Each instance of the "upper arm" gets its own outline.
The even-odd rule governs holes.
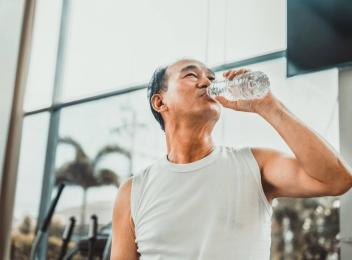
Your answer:
[[[113,211],[112,228],[112,237],[111,260],[138,260],[139,258],[135,241],[134,225],[132,220],[131,213],[130,199],[132,183],[131,178],[126,182],[120,186],[119,191],[116,198]]]
[[[298,160],[294,157],[277,151],[273,149],[263,148],[252,148],[253,154],[257,161],[261,171],[263,183],[263,188],[269,200],[270,199],[280,197],[314,197],[336,195],[333,191],[332,187],[321,182],[307,174],[301,166]]]

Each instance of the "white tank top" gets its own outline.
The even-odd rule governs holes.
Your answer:
[[[186,164],[178,164],[172,163],[166,159],[166,155],[132,178],[131,205],[131,212],[135,227],[137,249],[140,254],[140,260],[228,260],[232,259],[261,260],[270,259],[271,231],[271,224],[272,208],[266,198],[262,188],[260,171],[257,163],[249,147],[239,148],[217,146],[210,154],[200,160]]]

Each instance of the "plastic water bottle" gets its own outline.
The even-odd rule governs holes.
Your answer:
[[[247,100],[251,99],[264,97],[268,93],[270,89],[270,84],[268,76],[262,72],[257,71],[243,73],[237,76],[231,80],[226,79],[218,81],[213,81],[211,85],[207,89],[207,93],[209,97],[213,98],[216,96],[222,96],[229,100],[233,101],[238,100]]]

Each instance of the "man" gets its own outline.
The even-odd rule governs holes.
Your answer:
[[[187,260],[269,259],[270,252],[271,202],[273,198],[284,197],[309,197],[342,195],[352,187],[352,177],[351,170],[326,142],[301,122],[270,92],[263,98],[244,101],[230,101],[218,96],[215,101],[207,96],[206,89],[214,78],[214,73],[198,60],[183,59],[155,72],[148,89],[150,105],[153,113],[166,135],[167,155],[122,185],[117,197],[113,214],[112,260],[154,259]],[[289,156],[273,149],[254,147],[237,148],[216,146],[213,142],[211,135],[213,129],[220,116],[221,106],[238,111],[257,113],[272,125],[292,150],[296,157]],[[243,69],[224,72],[224,77],[231,79],[248,70]]]

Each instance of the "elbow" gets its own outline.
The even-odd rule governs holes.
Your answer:
[[[352,188],[352,169],[346,164],[341,160],[338,160],[338,165],[336,170],[336,174],[337,172],[339,177],[334,180],[336,181],[334,186],[335,186],[333,193],[336,194],[333,196],[338,196],[342,195],[348,191]]]
[[[339,182],[339,185],[335,186],[332,190],[332,196],[340,196],[344,194],[351,189],[352,185],[352,176],[350,175],[348,175],[343,181]]]

